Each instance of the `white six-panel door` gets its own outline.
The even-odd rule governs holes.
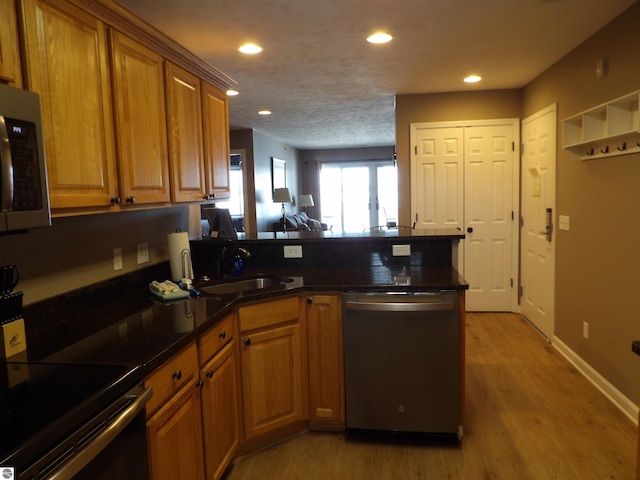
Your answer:
[[[466,301],[468,310],[475,311],[510,311],[512,306],[512,296],[514,285],[512,274],[512,228],[515,221],[513,202],[513,160],[515,155],[512,126],[479,126],[465,128],[465,220],[466,232],[464,260],[465,264],[465,278],[469,284]]]
[[[416,222],[416,228],[460,228],[467,237],[459,246],[457,268],[469,284],[466,303],[468,311],[517,311],[517,229],[518,207],[517,202],[518,159],[519,128],[517,120],[471,121],[458,124],[411,124],[412,162],[412,220]]]
[[[555,250],[556,226],[552,224],[551,236],[546,235],[547,221],[547,209],[550,209],[550,216],[552,223],[556,216],[555,202],[556,174],[556,107],[553,105],[523,121],[523,147],[521,192],[522,216],[521,241],[522,287],[521,312],[548,338],[552,338],[554,332],[555,284]]]

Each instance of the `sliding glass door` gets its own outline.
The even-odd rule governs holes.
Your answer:
[[[348,233],[361,232],[377,227],[385,227],[390,222],[395,222],[397,217],[397,179],[396,168],[392,161],[387,162],[347,163],[326,162],[322,164],[320,174],[320,193],[322,209],[322,221],[336,232],[344,232]]]

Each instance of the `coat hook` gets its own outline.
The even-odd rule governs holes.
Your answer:
[[[622,146],[621,147],[617,147],[617,150],[621,151],[625,151],[627,148],[626,142],[623,142]]]
[[[605,154],[609,153],[609,146],[606,146],[604,150],[601,150],[601,153]]]
[[[594,155],[594,149],[592,148],[585,153],[590,156]]]

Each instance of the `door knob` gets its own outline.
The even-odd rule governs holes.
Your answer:
[[[473,229],[472,227],[468,227],[467,230],[468,233],[473,233]]]

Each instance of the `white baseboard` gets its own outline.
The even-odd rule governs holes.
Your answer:
[[[638,416],[639,408],[630,400],[618,390],[594,369],[572,350],[556,336],[553,336],[552,345],[581,373],[623,413],[635,424],[638,425]]]

